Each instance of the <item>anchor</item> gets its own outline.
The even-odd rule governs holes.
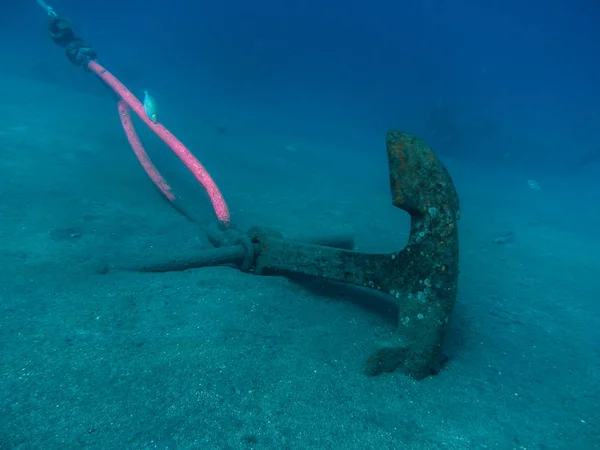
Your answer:
[[[443,359],[442,345],[456,299],[459,263],[457,222],[460,214],[458,196],[449,173],[431,149],[423,140],[404,132],[390,131],[386,137],[392,205],[408,212],[411,218],[410,235],[405,248],[391,253],[381,254],[364,253],[353,251],[353,239],[345,236],[321,237],[302,241],[288,238],[273,230],[256,226],[244,233],[238,230],[212,230],[208,235],[215,248],[191,256],[155,262],[148,262],[128,270],[148,272],[163,272],[218,265],[233,265],[246,272],[256,275],[288,275],[301,274],[373,289],[389,295],[398,306],[398,326],[393,338],[379,345],[367,359],[366,374],[375,375],[398,370],[415,379],[419,380],[438,372]]]

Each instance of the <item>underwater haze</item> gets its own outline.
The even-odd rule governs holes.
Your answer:
[[[600,450],[600,29],[600,3],[590,0],[277,1],[118,1],[28,0],[5,5],[0,26],[0,449],[232,449],[455,449]],[[282,259],[297,272],[319,276],[267,276],[258,270],[259,257],[277,252],[261,239],[266,234],[290,242],[315,240],[369,254],[394,253],[424,237],[435,246],[451,245],[449,239],[433,242],[434,230],[411,234],[411,216],[395,207],[405,203],[411,179],[422,197],[441,185],[401,150],[402,182],[395,184],[388,163],[390,129],[422,138],[449,172],[460,200],[458,293],[449,325],[438,324],[445,340],[434,371],[422,379],[402,369],[373,370],[373,356],[427,316],[409,321],[398,312],[414,299],[410,291],[388,295],[330,280],[305,260]],[[67,24],[76,34],[54,43],[48,25]],[[430,218],[452,208],[449,204],[425,205]],[[316,247],[312,256],[326,265],[325,251]],[[418,255],[413,255],[401,270],[410,274]],[[444,272],[447,265],[431,260],[431,267]],[[414,204],[404,209],[415,216]]]

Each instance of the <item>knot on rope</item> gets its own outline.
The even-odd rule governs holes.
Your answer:
[[[48,27],[50,37],[55,44],[65,48],[67,58],[74,64],[80,67],[85,67],[88,62],[97,58],[97,54],[94,49],[75,34],[69,22],[54,15],[50,20]]]
[[[218,248],[230,246],[240,246],[244,248],[244,259],[239,269],[246,272],[251,270],[254,264],[255,256],[255,250],[253,242],[249,235],[234,227],[219,222],[219,226],[212,224],[208,227],[206,231],[208,239],[215,248]]]

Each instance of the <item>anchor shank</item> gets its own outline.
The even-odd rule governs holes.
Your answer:
[[[302,274],[362,286],[373,287],[374,280],[379,280],[386,270],[381,271],[382,267],[390,259],[390,255],[377,255],[365,254],[326,246],[307,244],[295,241],[268,236],[261,237],[261,250],[257,257],[254,272],[259,275],[276,274]]]

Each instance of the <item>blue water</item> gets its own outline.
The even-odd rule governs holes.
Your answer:
[[[179,212],[160,196],[135,158],[121,127],[114,96],[95,75],[75,66],[47,36],[47,16],[34,0],[4,7],[0,23],[0,449],[600,449],[600,237],[600,81],[600,6],[591,0],[367,2],[256,2],[56,1],[50,4],[98,54],[98,60],[140,99],[147,88],[158,102],[160,123],[173,132],[208,169],[229,205],[233,225],[243,231],[257,224],[275,228],[290,236],[354,233],[357,251],[386,252],[400,249],[409,235],[409,216],[391,206],[385,143],[386,131],[396,128],[424,138],[451,172],[461,201],[459,293],[444,351],[448,360],[439,374],[417,382],[399,372],[372,377],[365,375],[365,360],[379,342],[394,335],[397,315],[374,294],[336,284],[253,275],[225,266],[164,273],[142,273],[121,269],[181,257],[210,247],[205,231],[216,219],[205,193],[177,158],[137,118],[133,121],[148,153],[177,196]]]

